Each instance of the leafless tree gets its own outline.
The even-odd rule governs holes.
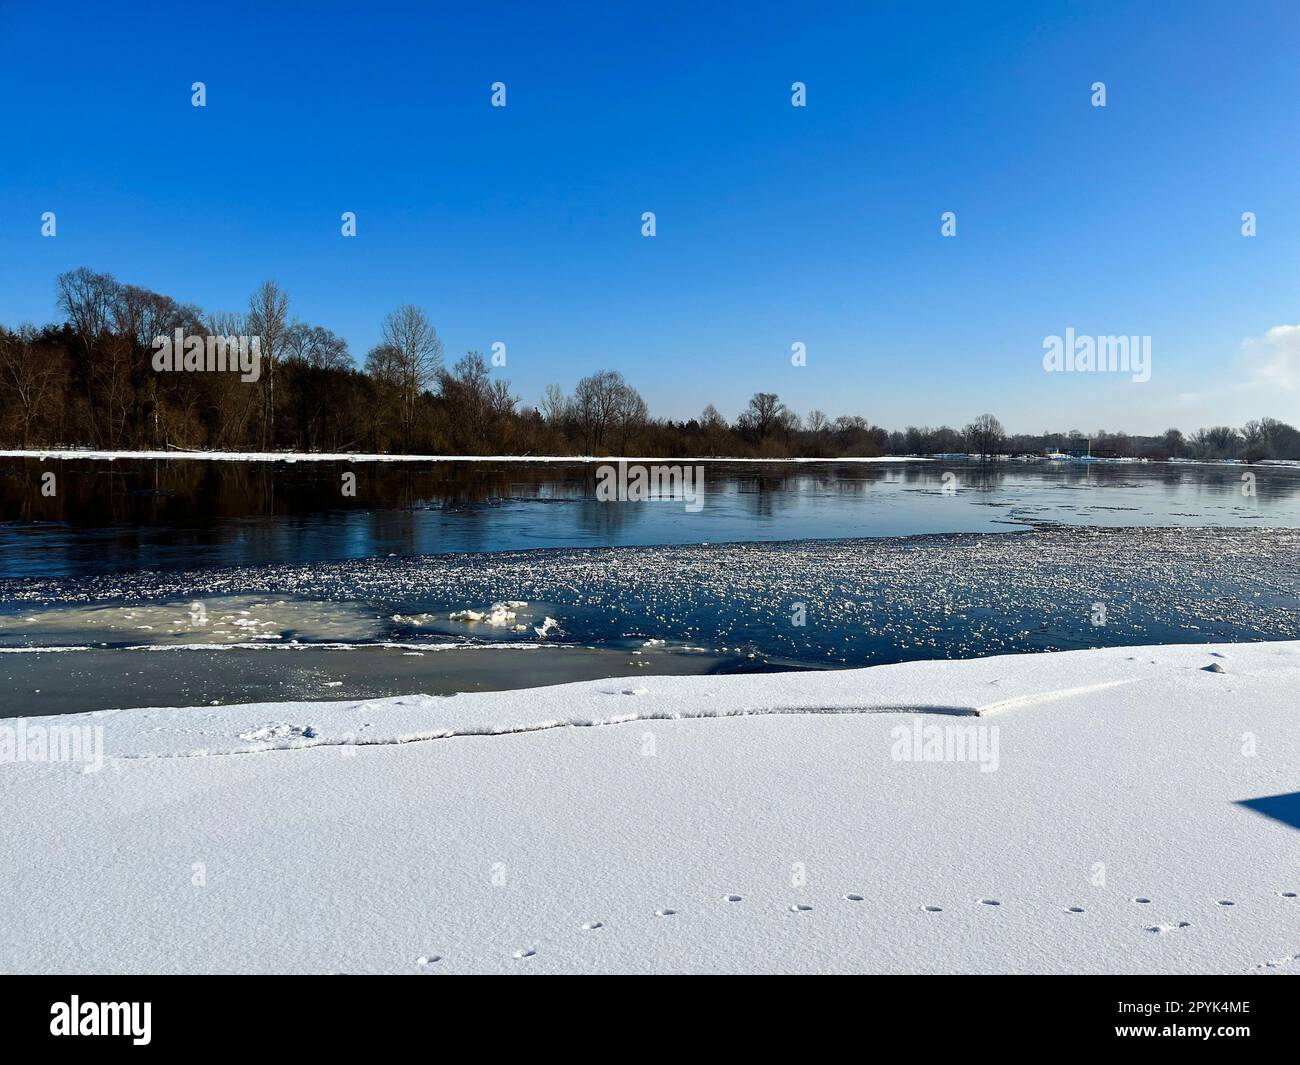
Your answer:
[[[1228,426],[1214,426],[1200,429],[1190,437],[1189,442],[1198,457],[1204,459],[1219,459],[1236,458],[1243,447],[1244,441],[1242,436],[1235,428]]]
[[[414,441],[417,398],[429,387],[442,364],[443,346],[434,328],[422,309],[407,303],[392,312],[383,321],[381,332],[385,357],[391,361],[391,370],[396,374],[401,410],[403,444],[409,448]]]
[[[719,430],[726,431],[729,427],[726,419],[712,403],[706,405],[699,419],[701,426],[705,431]]]
[[[711,456],[718,456],[726,453],[729,443],[734,440],[730,433],[730,427],[726,419],[713,404],[707,404],[700,416],[699,420],[704,438],[704,452]]]
[[[777,423],[779,417],[786,409],[779,399],[778,394],[761,392],[753,395],[746,410],[742,414],[739,420],[743,429],[754,436],[759,443],[765,440],[771,430]]]
[[[618,371],[601,371],[580,380],[576,386],[572,407],[582,433],[587,454],[594,454],[612,441],[616,441],[619,448],[625,446],[628,436],[645,421],[648,413],[644,401],[637,391],[629,385]]]
[[[785,443],[789,444],[791,437],[801,431],[803,427],[802,419],[796,412],[786,407],[777,416],[774,422],[774,429],[779,431]]]
[[[451,371],[441,370],[438,375],[441,396],[446,408],[453,441],[471,453],[479,453],[487,442],[495,421],[491,372],[481,353],[476,351],[468,353],[458,361]]]
[[[1006,441],[1006,433],[1000,421],[991,414],[982,414],[964,429],[968,450],[984,459],[994,456],[1000,453]]]
[[[85,409],[93,440],[109,444],[115,443],[113,427],[128,366],[120,343],[109,343],[105,351],[102,340],[116,340],[110,334],[114,316],[113,311],[120,285],[111,275],[81,267],[59,275],[56,281],[57,301],[81,339],[85,358],[85,375],[92,393]]]
[[[352,362],[346,341],[322,326],[311,326],[301,322],[295,322],[286,330],[282,347],[283,358],[296,360],[316,369],[344,370],[352,368]]]
[[[13,335],[0,331],[0,394],[9,396],[21,434],[21,446],[26,449],[31,441],[32,428],[60,397],[66,374],[65,357],[62,350],[43,349],[38,345],[36,331],[32,325],[22,325]]]
[[[274,446],[275,390],[275,368],[287,327],[288,296],[273,279],[263,282],[250,298],[247,324],[250,335],[260,337],[260,349],[262,358],[260,380],[263,390],[263,413],[261,429],[262,449],[266,450]]]
[[[547,422],[553,426],[560,426],[569,415],[570,411],[570,402],[563,390],[558,384],[551,383],[546,386],[540,408],[541,413]]]
[[[79,268],[59,275],[56,282],[58,304],[75,328],[89,354],[97,340],[109,327],[113,319],[113,310],[120,286],[111,275],[92,271],[86,267]]]
[[[643,398],[636,389],[625,383],[617,394],[612,425],[615,435],[615,447],[621,454],[629,450],[629,445],[649,419],[648,407]]]

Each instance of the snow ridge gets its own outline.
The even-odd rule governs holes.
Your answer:
[[[1246,653],[1254,682],[1300,686],[1300,641],[1214,646],[1233,649],[1229,656],[1196,644],[1153,648],[1114,648],[956,661],[922,661],[849,670],[717,676],[639,676],[634,682],[611,680],[586,681],[532,689],[437,696],[419,694],[370,700],[302,701],[224,706],[120,709],[59,717],[60,725],[104,725],[109,758],[205,756],[331,746],[352,747],[400,744],[472,736],[500,736],[568,727],[579,728],[638,722],[771,716],[904,714],[965,717],[1016,715],[1050,703],[1094,703],[1105,693],[1158,683],[1168,690],[1195,695],[1244,682],[1237,672]],[[1224,674],[1204,671],[1207,661],[1226,662]]]

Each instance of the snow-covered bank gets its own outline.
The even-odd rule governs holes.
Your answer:
[[[954,461],[1008,463],[1013,462],[1049,462],[1044,455],[1001,455],[986,457],[964,453],[955,453],[930,456],[845,456],[833,458],[799,457],[772,458],[705,456],[672,458],[663,456],[519,455],[478,455],[294,452],[150,450],[104,450],[85,448],[52,448],[48,449],[0,449],[0,458],[123,460],[181,459],[207,461],[270,462],[450,462],[545,464],[550,463],[742,463],[746,464],[857,463],[926,463]],[[1267,459],[1252,463],[1234,459],[1225,460],[1109,458],[1097,458],[1090,461],[1100,464],[1170,463],[1179,465],[1252,467],[1267,466],[1292,468],[1300,466],[1300,462],[1286,459]]]
[[[725,463],[932,463],[932,458],[910,456],[845,457],[832,459],[818,458],[758,458],[570,455],[471,455],[360,453],[191,451],[176,450],[0,449],[0,458],[120,460],[177,460],[260,462],[450,462],[543,464],[554,463],[649,463],[672,464]]]
[[[1300,969],[1300,880],[1294,858],[1300,837],[1300,642],[1113,649],[888,666],[834,673],[599,681],[523,691],[349,702],[132,710],[28,721],[27,725],[103,727],[103,768],[26,761],[0,765],[0,883],[9,909],[0,936],[0,967],[10,971],[604,972],[609,971],[1283,971]],[[932,761],[954,728],[979,742]]]
[[[924,714],[939,717],[988,717],[1024,706],[1040,706],[1063,700],[1101,700],[1107,692],[1135,684],[1161,688],[1168,697],[1235,686],[1241,679],[1197,676],[1199,668],[1224,661],[1222,646],[1234,647],[1234,657],[1246,656],[1252,678],[1300,680],[1299,641],[1258,644],[1126,648],[954,661],[919,661],[864,669],[704,677],[650,676],[582,682],[502,692],[468,692],[450,696],[413,695],[369,700],[284,702],[221,706],[122,709],[59,717],[58,724],[104,726],[108,756],[122,758],[201,756],[317,746],[397,744],[462,736],[501,735],[569,726],[577,727],[698,718],[830,714]]]

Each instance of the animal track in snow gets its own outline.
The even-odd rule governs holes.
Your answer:
[[[1192,921],[1180,920],[1175,922],[1159,923],[1144,927],[1146,932],[1157,935],[1165,935],[1192,927]],[[418,956],[415,963],[422,968],[432,967],[443,960],[441,955],[431,953]],[[1256,968],[1274,968],[1300,961],[1300,954],[1292,958],[1263,963]],[[523,960],[537,956],[537,949],[522,948],[512,953],[515,960]],[[792,903],[787,910],[792,913],[812,912],[814,906],[806,903]],[[922,904],[917,908],[922,912],[936,914],[944,912],[942,905]],[[592,920],[581,924],[582,931],[593,931],[605,927],[602,921]],[[1300,892],[1289,890],[1279,890],[1274,893],[1283,900],[1300,898]],[[1004,904],[998,898],[982,897],[977,900],[980,905],[999,907]],[[678,915],[678,910],[666,907],[653,911],[656,917],[668,917]],[[866,901],[863,894],[848,892],[841,897],[845,900],[856,903]],[[1087,912],[1084,906],[1072,905],[1063,908],[1065,913],[1079,915]],[[732,904],[744,901],[744,896],[737,894],[725,894],[721,899]],[[1131,900],[1135,905],[1152,905],[1152,899],[1145,896],[1135,896]],[[1235,899],[1216,899],[1217,905],[1225,907],[1236,906]]]
[[[1285,967],[1290,967],[1296,962],[1300,961],[1300,954],[1296,954],[1280,959],[1267,961],[1255,966],[1255,970],[1274,969]]]

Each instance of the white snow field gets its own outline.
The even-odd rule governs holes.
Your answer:
[[[832,672],[597,681],[521,691],[346,702],[108,711],[71,717],[0,721],[0,727],[103,726],[103,766],[24,761],[0,763],[1,970],[12,972],[606,973],[611,972],[1300,972],[1300,642],[1126,648],[908,664]],[[947,760],[915,760],[934,735],[959,740]]]

